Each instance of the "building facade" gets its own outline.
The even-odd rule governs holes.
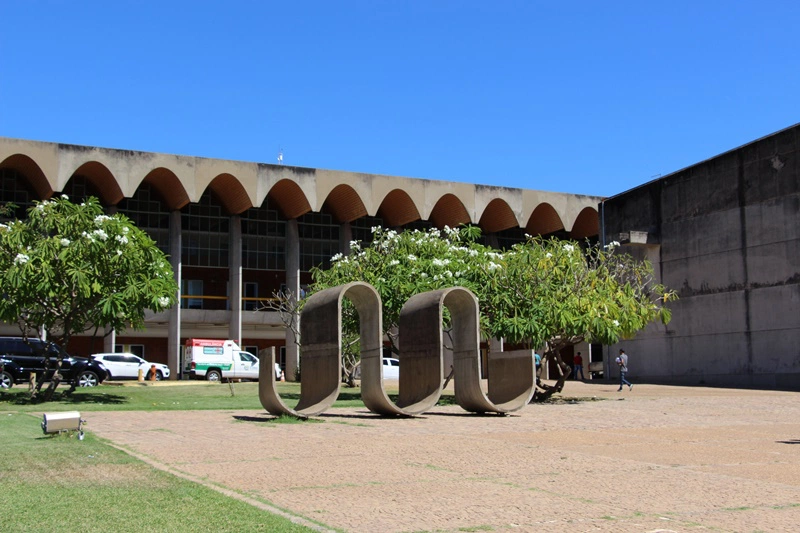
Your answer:
[[[351,241],[369,242],[373,225],[391,228],[441,228],[469,224],[479,225],[488,244],[501,248],[524,240],[524,234],[566,237],[578,239],[597,238],[599,232],[598,197],[419,179],[51,143],[0,137],[0,203],[12,202],[18,206],[16,216],[22,218],[33,202],[66,193],[73,201],[95,195],[109,212],[122,212],[148,233],[170,258],[180,289],[180,304],[167,312],[146,316],[146,331],[111,332],[106,337],[75,337],[69,350],[79,356],[104,351],[132,351],[153,361],[169,364],[173,377],[180,376],[180,348],[189,337],[232,338],[254,352],[272,345],[281,348],[281,362],[291,379],[297,367],[297,349],[277,314],[262,306],[278,290],[287,289],[297,293],[311,281],[309,271],[313,266],[327,266],[332,255],[348,252]],[[0,334],[19,334],[13,325],[0,326]]]
[[[652,325],[634,339],[622,343],[631,359],[630,374],[643,380],[674,383],[800,389],[800,173],[800,125],[796,125],[606,200],[599,205],[602,239],[623,241],[628,252],[650,259],[663,283],[679,292],[680,299],[670,305],[674,318],[668,326]],[[617,346],[608,349],[606,360],[612,360]]]

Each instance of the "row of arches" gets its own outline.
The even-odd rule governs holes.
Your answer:
[[[19,150],[25,146],[4,146],[0,138],[0,169],[10,169],[24,176],[37,199],[47,199],[57,192],[64,191],[75,176],[80,176],[89,183],[105,206],[113,206],[130,197],[144,184],[155,190],[167,211],[180,210],[210,191],[228,215],[238,215],[269,202],[285,220],[293,220],[311,212],[328,213],[336,223],[349,223],[365,217],[381,218],[385,226],[399,228],[424,220],[438,228],[476,223],[486,233],[497,233],[516,228],[533,235],[546,235],[561,232],[572,238],[581,239],[598,235],[599,228],[597,208],[599,198],[584,196],[391,177],[273,165],[243,163],[146,153],[19,141],[40,149]],[[44,151],[39,144],[53,149]]]

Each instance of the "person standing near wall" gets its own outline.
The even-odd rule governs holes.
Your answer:
[[[622,391],[623,385],[627,384],[629,386],[629,390],[632,390],[632,383],[626,379],[626,375],[628,371],[628,357],[624,350],[620,348],[619,355],[616,359],[620,372],[620,385],[618,391]]]
[[[583,362],[581,352],[577,352],[573,359],[573,363],[574,369],[573,367],[574,379],[576,380],[578,379],[578,375],[580,372],[581,380],[585,380],[585,376],[583,370]]]

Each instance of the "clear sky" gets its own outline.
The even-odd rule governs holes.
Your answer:
[[[276,164],[281,148],[285,164],[301,166],[596,195],[610,196],[800,122],[800,4],[797,0],[659,1],[380,1],[90,1],[0,0],[0,136]]]

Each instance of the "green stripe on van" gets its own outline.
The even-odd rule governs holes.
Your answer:
[[[197,371],[207,371],[210,367],[219,368],[223,371],[230,371],[232,368],[232,363],[197,363],[195,369]]]

